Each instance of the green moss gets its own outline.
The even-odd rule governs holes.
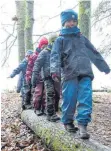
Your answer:
[[[74,141],[74,144],[70,145],[71,144],[66,144],[68,145],[64,144],[64,142],[60,139],[62,138],[57,137],[57,134],[54,138],[54,134],[53,136],[50,130],[46,128],[42,128],[41,126],[37,125],[36,130],[36,134],[40,137],[45,141],[46,145],[47,145],[51,144],[49,145],[53,147],[51,148],[55,151],[85,151],[83,150],[88,151],[94,151],[90,149],[86,149],[85,147],[81,146],[81,144],[79,143],[75,143]],[[65,133],[64,131],[63,133],[62,129],[60,132],[59,130],[59,134],[61,134],[61,135]]]
[[[39,135],[39,137],[44,138],[46,144],[48,145],[51,141],[51,135],[50,130],[46,129],[44,129],[41,127],[37,125],[36,132],[37,135]]]
[[[26,0],[24,0],[25,13],[25,27],[24,28],[26,29],[31,27],[31,20],[29,16],[27,6],[28,8]]]
[[[85,13],[85,9],[83,3],[84,2],[79,2],[79,18],[80,16],[80,15]]]

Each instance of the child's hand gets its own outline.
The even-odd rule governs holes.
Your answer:
[[[109,74],[111,70],[109,70],[105,72],[105,74]]]
[[[56,82],[59,82],[59,80],[56,76],[53,80]]]
[[[8,76],[7,79],[11,78],[12,77]]]
[[[59,82],[59,78],[56,74],[52,74],[52,78],[55,82]]]
[[[31,90],[32,95],[35,91],[35,88],[33,87]]]

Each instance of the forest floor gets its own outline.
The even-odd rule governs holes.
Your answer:
[[[35,134],[22,122],[20,118],[21,108],[21,98],[18,96],[20,95],[13,92],[4,92],[6,93],[2,93],[1,102],[1,149],[3,151],[49,151],[49,149],[43,144],[41,139],[35,136]],[[111,147],[111,93],[106,93],[102,92],[102,93],[97,92],[93,94],[93,108],[92,121],[89,126],[89,128],[88,128],[91,135],[91,138],[98,141],[107,146]]]

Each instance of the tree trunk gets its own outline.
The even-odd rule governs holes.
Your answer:
[[[91,22],[90,24],[91,20],[90,22],[91,14],[91,0],[79,0],[79,25],[80,29],[84,36],[85,35],[90,41],[91,35]]]
[[[18,21],[17,22],[17,32],[18,46],[19,61],[20,62],[21,62],[25,56],[25,49],[24,34],[24,25],[25,21],[24,23],[25,19],[24,21],[25,16],[24,5],[24,1],[15,1],[16,5],[16,12]]]
[[[25,32],[24,30],[25,36],[25,51],[29,50],[29,49],[33,50],[33,42],[32,38],[33,26],[34,18],[33,20],[33,15],[34,1],[32,0],[31,1],[25,0]]]
[[[78,138],[77,135],[78,134],[70,133],[66,132],[61,122],[55,122],[57,123],[49,122],[47,121],[45,116],[38,117],[34,112],[33,110],[25,110],[24,112],[23,110],[21,117],[24,123],[31,129],[45,142],[47,146],[51,148],[51,150],[58,151],[110,151],[111,149],[111,148],[105,146],[93,140],[88,140],[84,141]]]

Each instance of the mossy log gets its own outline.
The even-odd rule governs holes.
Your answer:
[[[111,148],[109,148],[95,141],[90,139],[91,140],[82,140],[77,137],[77,134],[69,133],[65,131],[63,126],[61,122],[55,123],[49,122],[47,121],[45,116],[38,117],[34,112],[33,110],[26,110],[22,112],[21,116],[22,120],[30,129],[34,131],[36,135],[40,137],[45,143],[48,147],[52,148],[52,150],[57,151],[111,151]]]

